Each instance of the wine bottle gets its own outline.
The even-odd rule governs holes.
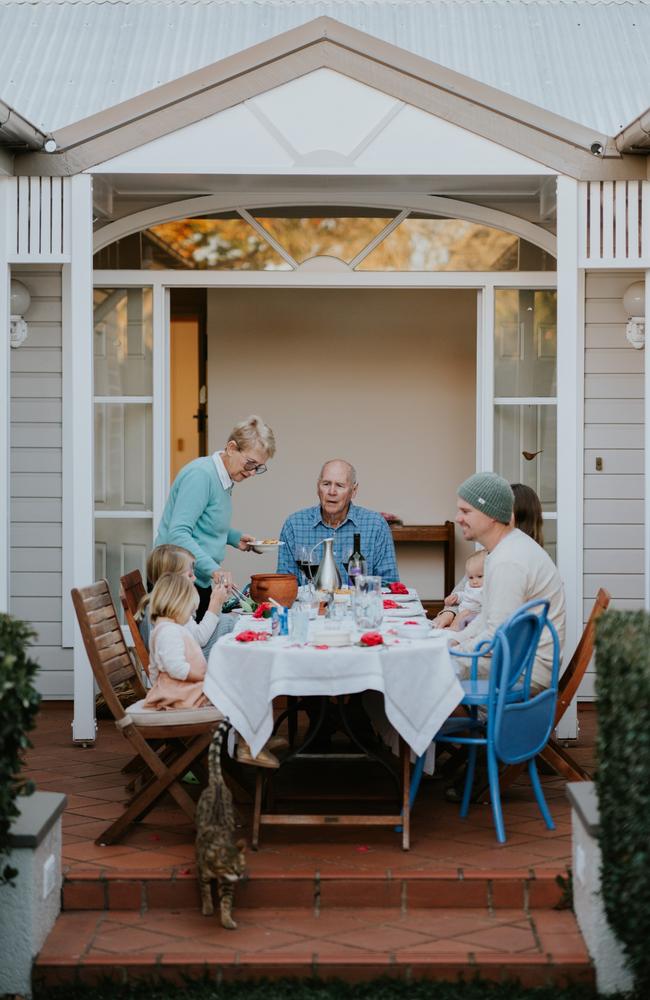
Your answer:
[[[366,560],[361,551],[361,537],[359,533],[354,533],[353,551],[347,565],[347,570],[350,584],[355,585],[355,579],[358,575],[362,575],[366,573]]]

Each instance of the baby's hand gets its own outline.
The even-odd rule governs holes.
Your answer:
[[[444,603],[445,607],[451,607],[457,605],[459,602],[459,597],[457,593],[453,592],[444,599]]]

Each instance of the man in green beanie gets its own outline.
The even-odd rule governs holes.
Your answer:
[[[457,650],[472,651],[479,642],[492,638],[497,628],[519,607],[529,600],[549,600],[549,617],[556,629],[563,647],[565,628],[565,602],[563,585],[555,564],[540,545],[513,525],[513,494],[509,483],[499,475],[488,472],[474,474],[464,481],[458,489],[456,521],[467,541],[476,541],[487,550],[481,612],[458,636]],[[553,652],[551,634],[545,629],[541,636],[533,669],[532,680],[536,690],[549,687]],[[490,660],[479,661],[479,676],[488,676]],[[462,676],[469,677],[469,661],[462,669]]]

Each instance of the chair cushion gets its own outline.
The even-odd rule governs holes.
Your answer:
[[[125,719],[117,720],[116,725],[121,729],[131,721],[139,727],[170,725],[191,725],[199,723],[218,722],[224,718],[223,714],[216,708],[212,706],[208,707],[191,709],[173,709],[159,710],[143,708],[145,699],[141,699],[126,709]]]
[[[474,681],[470,680],[460,681],[464,691],[462,705],[487,705],[489,697],[489,679],[478,679]],[[523,696],[523,684],[519,683],[512,688],[508,693],[506,698],[507,702],[519,701]]]

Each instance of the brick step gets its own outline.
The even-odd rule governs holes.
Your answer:
[[[331,868],[320,871],[255,870],[237,888],[237,906],[244,909],[272,906],[278,908],[301,906],[325,908],[348,907],[398,907],[403,913],[411,909],[456,907],[461,908],[484,907],[494,910],[513,907],[531,910],[554,908],[562,899],[562,890],[557,881],[558,869],[511,870],[491,871],[452,869],[447,870],[415,869],[368,870]],[[63,909],[67,912],[90,910],[128,910],[144,912],[170,907],[180,911],[199,907],[199,890],[194,868],[179,867],[171,870],[76,869],[65,877],[62,896]]]
[[[280,978],[338,978],[347,981],[369,980],[385,976],[407,979],[453,980],[477,976],[493,981],[518,980],[525,986],[564,985],[569,981],[593,985],[593,970],[571,911],[528,910],[521,908],[490,910],[486,907],[418,909],[406,913],[400,906],[379,908],[245,907],[236,898],[237,931],[223,930],[217,917],[202,917],[198,910],[162,909],[141,913],[130,910],[73,912],[62,913],[36,962],[35,979],[47,985],[78,982],[93,983],[108,977],[121,983],[151,978],[180,982],[207,976],[218,982],[239,979]]]

